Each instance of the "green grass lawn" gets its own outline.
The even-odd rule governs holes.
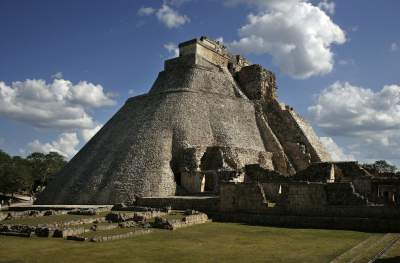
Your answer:
[[[153,233],[128,239],[102,243],[79,242],[50,238],[31,238],[33,239],[0,236],[0,262],[36,262],[40,263],[53,262],[153,262],[294,262],[320,263],[327,262],[374,234],[350,231],[303,229],[294,229],[254,226],[230,223],[209,223],[180,229],[173,231],[157,231]]]
[[[400,262],[400,241],[398,242],[397,242],[383,255],[382,259],[375,261],[378,263],[385,263],[383,262],[390,263],[396,263]]]

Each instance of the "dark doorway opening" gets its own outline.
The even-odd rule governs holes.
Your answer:
[[[175,183],[179,186],[181,186],[181,173],[179,172],[174,172],[174,177]]]
[[[205,182],[204,191],[207,192],[212,192],[214,191],[215,183],[214,174],[212,173],[205,173]]]
[[[383,191],[383,195],[384,203],[389,203],[389,192],[385,191],[384,193]]]

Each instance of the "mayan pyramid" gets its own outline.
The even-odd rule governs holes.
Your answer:
[[[179,57],[166,60],[164,69],[159,75],[148,93],[128,99],[125,104],[79,152],[47,187],[37,200],[37,204],[108,204],[133,201],[136,197],[165,196],[206,192],[215,192],[219,180],[243,181],[243,168],[248,164],[258,164],[263,168],[276,171],[285,176],[290,176],[316,162],[329,161],[330,157],[321,144],[310,125],[290,107],[278,102],[276,95],[277,88],[274,74],[258,65],[252,65],[242,56],[230,54],[222,44],[207,38],[203,37],[179,44]]]

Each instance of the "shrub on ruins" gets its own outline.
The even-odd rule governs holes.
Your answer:
[[[396,173],[397,169],[398,168],[394,165],[389,164],[387,161],[383,160],[379,160],[371,164],[363,164],[362,167],[372,174],[376,176],[386,176],[389,174],[395,175],[396,176],[400,175],[400,171]]]

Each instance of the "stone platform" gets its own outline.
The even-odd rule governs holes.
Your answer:
[[[12,206],[8,208],[8,211],[18,211],[37,210],[41,211],[46,210],[64,210],[85,209],[99,209],[97,208],[111,209],[113,205],[20,205],[16,206]]]

